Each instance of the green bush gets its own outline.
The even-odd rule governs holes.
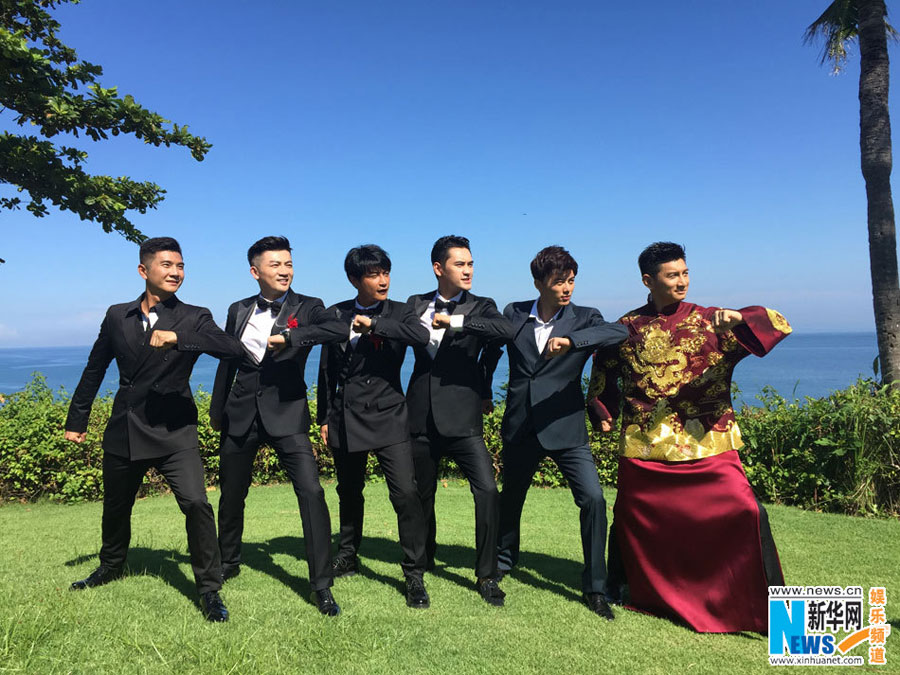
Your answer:
[[[768,387],[760,397],[762,407],[742,406],[737,415],[746,445],[742,457],[749,481],[764,501],[796,505],[804,508],[861,515],[890,515],[900,513],[900,391],[864,380],[824,398],[790,402]],[[0,400],[0,497],[4,500],[29,501],[41,498],[69,502],[98,499],[102,496],[102,433],[112,405],[111,393],[96,398],[85,444],[68,443],[62,438],[70,396],[62,389],[55,396],[42,375],[37,373],[25,389]],[[200,389],[195,396],[199,412],[199,445],[207,470],[207,485],[214,486],[217,480],[219,435],[208,423],[209,394]],[[618,432],[606,434],[591,434],[591,447],[602,484],[616,484]],[[273,450],[263,447],[257,455],[252,479],[257,484],[287,481]],[[500,426],[504,409],[504,402],[497,402],[494,411],[485,418],[485,441],[499,477],[501,462]],[[322,479],[334,479],[332,452],[321,443],[318,424],[313,423],[310,434]],[[553,461],[543,460],[532,484],[547,487],[565,486],[565,481]],[[165,483],[152,471],[144,480],[141,495],[165,490]],[[369,454],[368,475],[376,480],[382,477],[374,455]],[[445,479],[459,476],[453,461],[446,460],[441,472]],[[315,390],[310,393],[310,411],[315,419]]]
[[[799,506],[804,508],[860,515],[892,515],[900,512],[900,389],[879,385],[871,380],[861,379],[853,385],[821,399],[806,398],[804,402],[787,400],[767,386],[759,397],[763,407],[743,406],[737,418],[746,444],[743,460],[748,478],[762,500]]]

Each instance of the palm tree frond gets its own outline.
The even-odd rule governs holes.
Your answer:
[[[858,12],[856,0],[834,0],[826,9],[806,30],[804,34],[804,43],[817,42],[821,37],[824,41],[820,64],[831,63],[834,74],[840,72],[849,56],[848,44],[858,36]]]

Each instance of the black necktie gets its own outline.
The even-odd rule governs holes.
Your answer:
[[[270,302],[261,297],[257,297],[257,305],[259,309],[264,311],[270,309],[273,316],[277,316],[280,312],[282,305],[282,301],[276,300]]]
[[[441,313],[451,315],[455,309],[457,305],[457,301],[452,300],[450,301],[444,301],[440,299],[435,299],[435,313],[437,314]]]

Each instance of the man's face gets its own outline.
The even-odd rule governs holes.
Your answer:
[[[286,250],[277,250],[273,251],[265,251],[256,257],[250,269],[251,275],[258,281],[261,294],[271,300],[282,296],[290,287],[293,277],[293,270],[291,252]]]
[[[433,263],[434,272],[441,284],[451,286],[455,290],[454,295],[462,290],[471,290],[474,267],[473,257],[468,248],[453,247],[449,249],[447,258],[443,264],[437,262]]]
[[[146,265],[142,263],[138,265],[139,274],[147,281],[147,290],[156,295],[168,296],[175,293],[183,283],[184,277],[184,262],[181,254],[173,251],[159,251],[153,255]]]
[[[574,290],[575,280],[575,274],[570,270],[553,274],[542,280],[535,280],[534,285],[539,292],[542,303],[551,307],[560,308],[569,304]]]
[[[643,274],[642,279],[645,286],[649,289],[654,302],[658,307],[664,307],[685,299],[689,285],[689,272],[686,262],[682,259],[663,263],[655,275]]]
[[[370,306],[386,299],[387,297],[390,284],[390,272],[380,269],[368,270],[363,276],[357,279],[351,278],[350,282],[358,290],[358,300],[361,305],[366,306]]]

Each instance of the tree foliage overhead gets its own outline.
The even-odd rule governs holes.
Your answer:
[[[100,66],[78,59],[75,50],[61,42],[57,35],[60,25],[48,12],[63,3],[77,4],[80,0],[0,0],[0,104],[19,126],[35,132],[40,136],[0,132],[0,184],[9,184],[28,197],[0,197],[0,208],[18,209],[26,199],[26,209],[38,217],[48,214],[48,203],[76,214],[82,219],[99,223],[106,232],[118,231],[130,241],[141,242],[144,237],[125,214],[129,211],[145,212],[163,200],[166,191],[154,183],[135,181],[127,177],[92,175],[85,171],[86,151],[48,141],[62,132],[97,141],[121,134],[130,134],[154,146],[180,145],[189,149],[195,160],[202,161],[211,146],[204,138],[191,135],[186,126],[180,126],[143,107],[129,95],[119,96],[116,87],[104,88],[97,82],[103,71]]]
[[[834,0],[826,9],[807,29],[804,35],[804,39],[808,44],[821,38],[823,42],[823,48],[820,63],[830,63],[834,74],[839,73],[849,58],[848,48],[850,43],[858,39],[859,27],[859,13],[858,0]],[[898,37],[897,31],[885,20],[884,27],[886,35],[895,41]]]

